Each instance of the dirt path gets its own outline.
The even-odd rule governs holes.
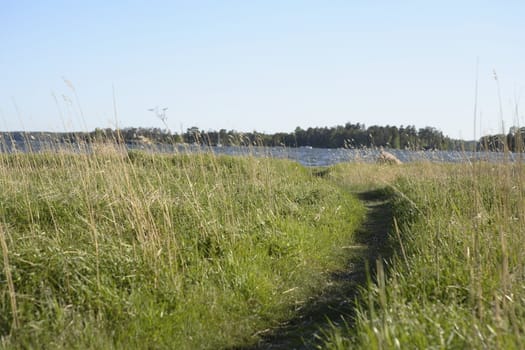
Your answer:
[[[282,349],[313,349],[322,343],[323,329],[329,329],[330,324],[340,324],[343,316],[347,323],[352,321],[354,313],[353,301],[358,292],[359,287],[366,283],[366,265],[374,267],[376,258],[389,256],[389,252],[386,246],[387,233],[392,223],[392,213],[389,200],[384,191],[378,190],[356,193],[367,209],[367,215],[365,221],[356,234],[356,244],[348,247],[349,257],[347,268],[332,275],[329,286],[316,298],[311,300],[301,309],[296,317],[283,324],[278,328],[262,333],[262,340],[253,347],[241,348],[237,350]]]

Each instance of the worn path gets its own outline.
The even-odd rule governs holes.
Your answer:
[[[341,324],[343,317],[347,322],[352,322],[355,310],[353,301],[357,295],[359,288],[366,283],[367,266],[374,267],[376,258],[390,256],[387,247],[387,233],[392,224],[392,212],[388,196],[380,189],[371,191],[356,193],[367,209],[367,213],[365,221],[357,232],[355,245],[347,246],[349,258],[346,269],[332,275],[329,286],[318,297],[311,300],[298,311],[297,317],[282,324],[278,328],[264,332],[260,342],[254,346],[240,349],[239,350],[285,349],[313,349],[322,343],[323,331],[329,329],[331,324]]]

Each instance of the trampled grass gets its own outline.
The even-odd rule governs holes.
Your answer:
[[[211,154],[161,155],[123,151],[113,145],[105,145],[90,153],[13,154],[0,156],[0,240],[3,258],[0,279],[0,329],[3,348],[227,348],[250,344],[257,340],[257,332],[278,325],[325,285],[329,271],[336,269],[346,257],[339,248],[348,244],[363,215],[363,207],[348,193],[381,188],[391,193],[395,223],[388,235],[395,256],[380,262],[370,285],[363,287],[354,319],[347,320],[348,328],[335,328],[326,338],[325,348],[427,349],[438,348],[523,348],[525,343],[525,187],[522,163],[407,164],[400,166],[355,163],[339,165],[327,170],[311,171],[293,162],[247,157],[224,157]]]
[[[363,290],[356,317],[351,328],[335,328],[325,343],[327,348],[400,349],[520,349],[525,347],[525,198],[524,167],[520,162],[500,164],[482,162],[466,163],[457,165],[421,163],[388,168],[371,165],[340,165],[334,175],[339,182],[356,185],[356,173],[366,174],[364,186],[383,186],[392,193],[394,215],[398,228],[393,227],[389,234],[390,242],[397,252],[393,259],[380,262],[386,274],[379,269],[372,283]]]
[[[232,158],[207,154],[183,155],[155,155],[137,152],[125,152],[114,145],[105,145],[86,153],[64,152],[60,153],[0,155],[0,234],[3,256],[0,275],[0,346],[4,348],[80,348],[84,349],[131,348],[223,348],[249,344],[256,341],[256,331],[274,326],[291,315],[307,298],[322,288],[327,272],[337,267],[345,258],[338,248],[346,244],[363,216],[363,207],[351,195],[293,162],[247,157]]]

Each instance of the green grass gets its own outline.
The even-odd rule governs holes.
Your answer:
[[[341,247],[347,244],[363,216],[363,208],[353,195],[293,162],[248,157],[238,158],[200,154],[194,155],[154,155],[137,152],[127,153],[112,145],[101,145],[91,154],[57,153],[0,155],[0,240],[3,258],[0,267],[0,348],[99,349],[225,348],[257,342],[256,332],[291,317],[295,309],[323,288],[330,271],[340,267],[345,258]]]
[[[525,348],[525,169],[521,163],[492,164],[482,162],[455,165],[421,163],[388,168],[375,166],[343,165],[336,168],[334,179],[350,186],[382,186],[392,193],[394,214],[399,229],[393,227],[389,234],[389,238],[397,253],[393,258],[380,264],[386,272],[380,268],[369,286],[363,289],[354,323],[348,327],[335,327],[327,339],[324,347],[334,349],[358,348],[369,349],[520,349]],[[366,181],[356,181],[356,173],[365,173]]]
[[[390,194],[395,222],[387,236],[394,255],[378,262],[376,271],[357,297],[355,315],[325,334],[325,348],[402,349],[516,349],[525,348],[525,169],[521,163],[409,164],[394,166],[355,163],[338,165],[328,169],[307,169],[293,162],[249,157],[228,157],[209,154],[181,155],[155,155],[138,152],[127,153],[112,145],[99,146],[93,154],[56,153],[0,155],[0,239],[2,254],[0,277],[0,348],[100,349],[233,348],[257,343],[259,333],[297,315],[296,311],[329,284],[330,272],[341,268],[346,258],[343,247],[353,244],[353,234],[364,218],[364,209],[351,192],[383,191]]]

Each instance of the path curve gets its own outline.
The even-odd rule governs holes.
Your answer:
[[[359,287],[366,284],[367,266],[375,267],[376,258],[389,258],[390,254],[387,242],[388,232],[392,226],[392,211],[389,193],[383,189],[378,189],[355,193],[367,208],[366,219],[356,233],[356,244],[348,247],[349,257],[346,268],[331,275],[329,286],[321,294],[304,305],[295,318],[283,323],[277,328],[259,333],[261,340],[255,346],[235,348],[235,350],[255,350],[316,349],[323,343],[323,331],[331,329],[331,324],[336,325],[341,324],[344,318],[346,323],[352,326],[355,310],[353,301],[358,294]]]

